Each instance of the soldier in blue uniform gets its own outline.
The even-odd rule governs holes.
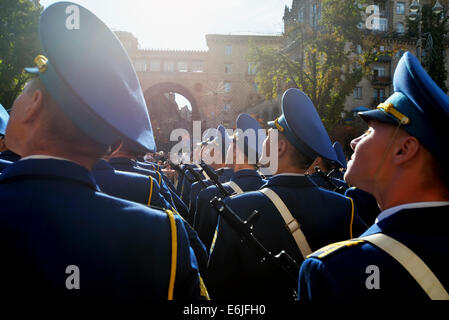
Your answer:
[[[309,173],[311,180],[315,183],[320,187],[342,194],[348,189],[348,185],[344,181],[337,178],[331,175],[333,172],[333,168],[339,167],[341,163],[334,164],[330,161],[321,157],[317,157],[314,162],[307,171]],[[321,172],[315,171],[317,166]]]
[[[160,188],[160,193],[171,206],[185,218],[188,214],[188,210],[187,207],[175,192],[171,192],[162,177],[160,172],[142,168],[137,165],[137,158],[139,153],[132,145],[127,142],[122,142],[118,149],[114,151],[108,160],[111,166],[116,170],[130,172],[138,173],[146,176],[150,176],[157,180],[157,182]]]
[[[163,180],[170,190],[171,194],[176,193],[178,197],[180,196],[177,192],[177,190],[173,184],[170,180],[164,173],[161,166],[157,163],[153,162],[149,162],[145,161],[142,159],[137,158],[137,162],[136,160],[137,167],[140,167],[146,169],[153,170],[151,171],[156,171],[161,174]]]
[[[448,299],[449,277],[447,272],[449,265],[449,232],[447,227],[449,222],[449,186],[447,125],[449,121],[449,98],[434,82],[411,53],[406,52],[400,60],[394,74],[394,93],[375,110],[358,113],[368,124],[369,128],[366,133],[352,141],[351,146],[354,150],[345,177],[348,182],[374,195],[382,211],[374,224],[360,238],[329,245],[313,253],[301,266],[299,285],[299,298],[304,300],[311,299],[408,299]]]
[[[0,160],[5,160],[10,162],[14,162],[20,159],[20,156],[9,150],[6,146],[4,140],[5,142],[4,136],[5,138],[6,129],[9,118],[9,114],[8,113],[0,103]],[[3,165],[0,165],[0,166],[3,166],[8,163],[3,161]],[[0,173],[1,171],[1,167],[0,168]]]
[[[4,160],[0,159],[0,174],[3,170],[3,169],[12,163],[11,161]]]
[[[316,248],[320,247],[331,239],[342,240],[365,231],[364,226],[355,215],[350,200],[339,194],[318,187],[305,173],[316,157],[320,156],[335,161],[337,160],[332,144],[311,100],[299,89],[288,89],[282,96],[282,116],[268,124],[279,131],[277,171],[259,191],[248,192],[226,199],[227,204],[245,221],[256,210],[260,213],[253,226],[253,233],[269,251],[275,253],[284,250],[299,263]],[[270,264],[261,262],[261,256],[239,238],[237,233],[220,217],[218,227],[218,234],[215,242],[212,246],[205,282],[212,297],[216,299],[245,298],[254,299],[258,298],[280,300],[293,299],[298,284]],[[264,143],[264,155],[271,154],[270,139],[271,131]]]
[[[257,190],[266,182],[257,171],[257,164],[262,148],[263,138],[258,136],[259,129],[262,129],[258,121],[247,114],[243,113],[238,116],[236,120],[236,129],[242,130],[233,136],[234,142],[229,147],[232,151],[234,167],[234,172],[229,181],[222,186],[231,194],[238,194],[249,191]],[[208,188],[201,191],[197,198],[196,211],[194,217],[194,229],[197,230],[199,237],[209,251],[212,241],[218,220],[218,214],[214,208],[212,208],[209,202],[214,196],[221,196],[217,186],[209,186]],[[254,141],[251,141],[248,137],[243,135],[244,133],[249,134],[254,134]],[[239,163],[237,160],[243,157],[243,162]],[[253,157],[253,162],[248,161],[249,157]],[[230,154],[230,149],[227,154]]]
[[[380,213],[380,210],[376,198],[371,194],[359,188],[354,187],[350,187],[345,191],[345,196],[351,198],[353,201],[359,216],[366,224],[370,226],[375,223],[375,220]]]
[[[344,180],[344,175],[343,171],[347,169],[347,163],[343,148],[340,143],[337,141],[332,144],[339,161],[340,166],[335,166],[330,174],[333,177],[340,180]]]
[[[188,163],[184,163],[180,165],[181,170],[185,173],[180,178],[178,175],[178,183],[176,188],[177,192],[180,196],[181,200],[185,202],[189,206],[190,202],[189,198],[192,185],[195,181],[195,178],[189,170],[189,167],[199,174],[202,179],[206,179],[200,166],[195,164]],[[202,141],[198,142],[197,145],[201,147],[193,151],[198,152],[201,159],[203,149],[207,144],[215,138],[216,134],[216,129],[210,128],[203,133]]]
[[[6,131],[7,124],[9,119],[9,115],[8,113],[0,103],[0,152],[1,152],[7,149],[5,145],[4,144],[4,138]]]
[[[92,173],[101,191],[113,196],[147,205],[152,207],[156,207],[162,210],[173,210],[172,206],[160,193],[160,188],[158,182],[151,176],[146,176],[141,174],[116,170],[103,158],[97,161],[92,169]],[[208,255],[206,248],[200,240],[196,231],[187,222],[183,217],[182,219],[188,235],[189,241],[197,259],[199,270],[202,274],[206,270]]]
[[[8,292],[7,299],[50,299],[62,297],[73,297],[93,299],[150,299],[154,300],[173,299],[188,300],[204,298],[207,294],[199,275],[196,259],[190,246],[185,228],[180,218],[171,213],[152,209],[136,203],[104,194],[98,190],[93,177],[89,171],[97,160],[107,154],[117,139],[127,139],[144,150],[152,150],[155,146],[149,117],[138,78],[122,45],[110,29],[92,13],[83,7],[69,2],[59,2],[46,7],[40,19],[40,39],[45,56],[38,56],[35,60],[37,68],[28,68],[28,72],[38,75],[27,84],[22,94],[15,100],[6,132],[6,146],[23,158],[4,169],[0,180],[0,201],[2,205],[0,216],[0,247],[2,254],[1,273],[8,276],[2,280],[2,290]],[[69,22],[77,18],[80,22],[73,27]],[[75,18],[69,13],[75,11],[79,14]]]
[[[226,165],[226,148],[232,143],[232,139],[226,131],[225,127],[223,125],[219,125],[217,129],[217,136],[206,145],[204,152],[210,152],[212,159],[219,158],[221,163],[214,163],[207,164],[211,170],[215,171],[221,184],[229,181],[233,173],[233,168]],[[205,177],[201,182],[198,181],[192,184],[189,197],[189,222],[193,225],[194,216],[196,209],[196,203],[198,195],[204,188],[212,185],[213,183],[204,171],[200,170]]]
[[[165,198],[160,195],[159,185],[153,177],[147,177],[140,174],[115,170],[105,159],[101,159],[96,162],[91,171],[101,191],[113,196],[151,206],[171,210],[172,208]]]

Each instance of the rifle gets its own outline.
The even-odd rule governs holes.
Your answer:
[[[205,161],[201,161],[200,165],[203,170],[210,178],[213,183],[217,186],[219,191],[221,193],[222,199],[231,195],[231,193],[227,191],[224,187],[220,182],[217,174],[209,167],[208,168],[207,164],[203,162]]]
[[[206,185],[201,177],[198,172],[195,171],[191,166],[187,166],[187,170],[192,174],[195,179],[195,180],[199,182],[203,188],[207,188],[208,186]]]
[[[259,211],[254,211],[245,222],[221,199],[221,198],[215,197],[209,202],[218,213],[231,227],[239,236],[263,256],[262,262],[269,261],[288,275],[294,283],[294,288],[297,288],[299,269],[299,264],[283,250],[276,255],[274,255],[264,247],[262,243],[256,238],[252,232],[255,219],[259,217]],[[293,295],[296,297],[296,290],[294,289]]]
[[[341,186],[337,186],[332,180],[330,176],[327,175],[323,172],[321,170],[317,165],[315,168],[315,172],[317,172],[321,177],[325,179],[328,184],[332,187],[332,191],[342,194],[346,193],[345,192],[345,189]]]
[[[170,160],[168,160],[169,165],[180,175],[184,177],[186,179],[192,184],[194,181],[190,179],[180,167],[180,166],[174,163]]]

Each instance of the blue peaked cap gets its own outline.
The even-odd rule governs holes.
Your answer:
[[[7,124],[9,119],[9,115],[8,113],[0,103],[0,133],[1,135],[5,135]]]
[[[346,158],[344,154],[341,144],[337,141],[332,145],[339,161],[339,162],[342,166],[342,168],[346,169],[347,167],[347,163]]]
[[[279,130],[287,139],[291,143],[302,153],[310,158],[314,159],[319,156],[334,162],[339,163],[337,156],[332,146],[332,143],[324,126],[317,112],[315,107],[309,97],[299,89],[293,88],[286,90],[282,97],[282,115],[274,121],[268,122],[269,126]]]
[[[259,137],[259,129],[263,129],[262,128],[259,122],[248,114],[244,113],[240,113],[236,120],[236,129],[240,129],[241,133],[237,130],[234,136],[238,147],[243,147],[243,151],[247,157],[251,154],[254,154],[256,157],[256,162],[260,158],[262,150],[262,146],[266,136],[265,134]],[[241,134],[243,134],[243,144],[238,142]],[[247,135],[244,135],[246,131]],[[250,140],[255,139],[256,140]]]
[[[51,96],[70,119],[86,134],[98,142],[104,144],[109,144],[121,138],[129,142],[130,146],[137,151],[156,151],[152,128],[144,96],[138,79],[130,59],[118,38],[102,21],[91,12],[80,5],[69,2],[59,2],[51,5],[44,10],[40,18],[40,39],[45,56],[39,56],[34,60],[39,68],[25,68],[27,72],[38,75]],[[77,7],[79,11],[79,29],[67,28],[66,23],[76,16],[76,12],[68,9]]]
[[[399,62],[395,71],[393,80],[394,92],[385,102],[380,104],[376,110],[372,110],[358,114],[366,121],[374,120],[395,125],[399,125],[411,135],[417,138],[435,157],[441,161],[449,161],[447,131],[446,129],[449,122],[449,97],[438,86],[427,73],[416,58],[409,52],[405,52]]]

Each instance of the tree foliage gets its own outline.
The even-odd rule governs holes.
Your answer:
[[[448,5],[444,6],[442,14],[437,15],[432,13],[432,4],[425,4],[422,8],[422,47],[423,51],[422,58],[422,63],[434,81],[447,93],[448,89],[446,85],[447,71],[445,66],[446,60],[445,47],[447,47],[448,43],[447,35],[449,31],[449,27]],[[408,36],[414,38],[418,38],[418,27],[419,19],[409,22],[409,29]]]
[[[372,50],[380,40],[358,27],[364,11],[364,7],[360,5],[362,1],[322,0],[321,5],[321,16],[318,23],[291,21],[287,24],[283,39],[286,46],[282,49],[252,47],[248,60],[257,66],[256,82],[260,93],[267,99],[273,99],[287,88],[294,87],[298,88],[308,95],[317,109],[326,127],[330,130],[341,121],[341,114],[347,96],[352,93],[354,88],[370,70],[370,64],[378,59],[379,53]],[[363,50],[357,51],[357,46]]]
[[[23,72],[24,67],[31,65],[35,56],[39,53],[38,24],[41,8],[37,8],[31,0],[1,0],[0,5],[0,103],[6,108],[10,108],[13,102],[22,89],[29,76]]]

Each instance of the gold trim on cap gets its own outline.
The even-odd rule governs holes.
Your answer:
[[[385,112],[390,114],[399,120],[401,124],[408,124],[410,123],[410,119],[408,117],[401,113],[396,109],[395,109],[393,104],[391,103],[382,103],[376,108],[382,110]]]
[[[278,118],[274,120],[274,123],[276,127],[280,132],[284,132],[285,129],[280,125],[278,120],[280,119]]]
[[[38,55],[34,60],[34,61],[37,66],[39,70],[39,72],[44,73],[47,69],[48,65],[48,60],[45,56],[41,55]]]

